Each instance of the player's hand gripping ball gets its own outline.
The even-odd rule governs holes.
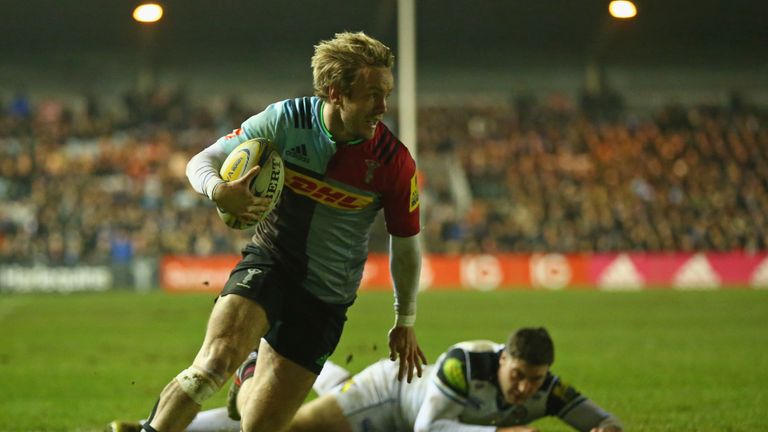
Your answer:
[[[266,217],[277,206],[284,184],[284,165],[282,159],[269,140],[265,138],[255,138],[242,143],[235,148],[227,157],[220,170],[220,176],[225,181],[232,181],[241,177],[258,164],[261,168],[257,176],[252,180],[249,189],[255,196],[268,198],[270,202],[267,210],[257,222],[247,223],[239,220],[236,216],[217,208],[218,215],[227,226],[236,229],[246,229],[255,225]]]

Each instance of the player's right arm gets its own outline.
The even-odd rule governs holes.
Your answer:
[[[587,432],[621,432],[623,428],[618,418],[605,410],[583,395],[574,388],[557,377],[547,398],[547,414],[556,416],[577,430]]]
[[[245,141],[258,137],[268,138],[271,142],[276,142],[282,135],[282,125],[285,120],[285,115],[282,109],[282,103],[274,103],[260,113],[253,116],[245,121],[239,128],[220,138],[214,143],[191,158],[186,167],[186,174],[194,190],[215,202],[218,207],[246,222],[254,220],[268,208],[269,199],[255,197],[250,192],[248,186],[252,178],[258,174],[259,167],[255,167],[239,179],[228,183],[221,179],[219,172],[224,161],[231,151]]]
[[[470,404],[469,398],[469,378],[467,374],[466,360],[464,351],[458,348],[454,348],[447,352],[437,366],[438,370],[433,379],[429,384],[424,400],[418,412],[414,426],[414,432],[494,432],[498,429],[493,426],[484,426],[464,424],[458,420],[466,405]]]

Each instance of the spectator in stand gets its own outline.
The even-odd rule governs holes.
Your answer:
[[[765,127],[768,113],[735,96],[730,106],[669,106],[643,119],[626,114],[593,122],[563,96],[546,101],[526,100],[522,107],[467,104],[461,107],[433,107],[421,109],[419,136],[422,167],[435,158],[454,156],[464,169],[474,200],[466,213],[455,206],[452,187],[444,172],[426,173],[425,240],[431,252],[519,252],[761,250],[768,249],[768,134]],[[235,127],[231,120],[254,110],[233,99],[217,104],[219,111],[192,104],[182,88],[171,88],[148,95],[133,91],[117,104],[85,93],[80,101],[33,100],[21,91],[3,101],[0,116],[0,263],[68,265],[109,263],[109,233],[121,227],[137,255],[158,257],[164,254],[216,254],[237,252],[246,236],[221,224],[212,211],[198,211],[209,204],[188,191],[183,165],[195,149]],[[385,235],[372,235],[371,251],[386,251]]]

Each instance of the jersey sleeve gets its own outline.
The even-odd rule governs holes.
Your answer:
[[[619,420],[588,399],[571,386],[559,379],[559,377],[555,377],[555,381],[548,396],[547,403],[547,415],[557,416],[567,424],[580,431],[589,431],[593,428],[600,426],[613,425],[620,426]]]
[[[468,403],[469,385],[465,354],[463,350],[455,348],[446,353],[437,366],[438,370],[428,388],[423,402],[418,412],[414,426],[414,432],[492,432],[496,430],[496,426],[484,426],[461,423],[460,414]]]
[[[214,144],[227,154],[231,153],[233,149],[243,142],[256,138],[267,138],[274,144],[278,152],[282,154],[282,147],[285,141],[284,137],[285,125],[287,120],[285,108],[285,101],[271,104],[263,111],[249,118],[242,123],[241,127],[222,137]]]
[[[410,237],[420,232],[420,219],[419,192],[416,165],[414,160],[404,145],[398,142],[399,150],[391,163],[390,174],[391,181],[383,197],[383,204],[384,214],[387,230],[392,235],[402,237]]]
[[[220,169],[227,156],[221,147],[214,143],[191,158],[186,167],[186,174],[190,183],[195,191],[212,199],[214,187],[223,182],[219,174]]]
[[[281,102],[270,105],[263,111],[251,117],[242,123],[241,127],[224,136],[191,158],[187,165],[186,174],[194,190],[212,199],[214,189],[223,182],[218,171],[228,155],[240,144],[248,140],[259,137],[267,138],[273,143],[278,151],[282,154],[280,144],[284,142],[282,138],[284,132],[285,113],[283,107],[286,102]]]
[[[447,352],[439,364],[437,372],[435,376],[434,381],[438,388],[448,397],[455,400],[461,404],[465,404],[468,396],[469,388],[469,381],[467,373],[467,369],[465,352],[459,348],[453,348]]]

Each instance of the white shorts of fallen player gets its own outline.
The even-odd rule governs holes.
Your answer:
[[[373,364],[349,380],[338,385],[330,392],[336,399],[342,411],[350,423],[353,432],[409,432],[413,429],[406,424],[403,408],[408,405],[408,401],[401,401],[401,385],[419,385],[415,383],[406,384],[405,378],[401,383],[396,379],[399,363],[385,359]],[[413,378],[421,380],[428,379],[426,375],[424,378]]]

